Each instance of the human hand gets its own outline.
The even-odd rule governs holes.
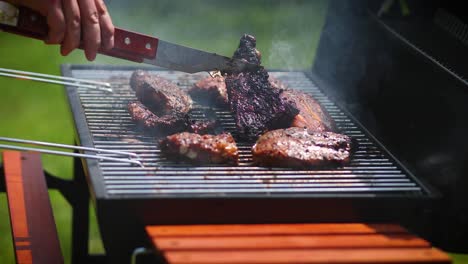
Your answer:
[[[112,48],[114,44],[114,27],[105,4],[102,0],[7,0],[9,2],[31,8],[39,12],[46,17],[49,29],[48,36],[45,42],[48,44],[61,44],[61,54],[65,56],[82,44],[87,59],[91,61],[95,59],[96,55],[99,50],[108,50]]]

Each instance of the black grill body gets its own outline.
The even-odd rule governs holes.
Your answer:
[[[67,93],[77,128],[77,137],[81,145],[85,146],[134,152],[141,157],[145,168],[123,163],[89,160],[84,161],[88,180],[96,207],[103,240],[109,252],[128,253],[144,240],[143,226],[150,224],[239,223],[306,222],[316,221],[327,222],[358,221],[404,221],[406,215],[424,214],[429,202],[437,193],[412,174],[387,150],[349,113],[329,99],[309,73],[272,71],[271,74],[293,88],[303,90],[317,99],[335,121],[339,130],[353,139],[353,153],[349,164],[331,168],[313,168],[306,170],[258,167],[253,165],[250,150],[252,143],[237,141],[240,151],[241,162],[239,166],[195,166],[168,161],[158,148],[158,139],[138,129],[131,119],[126,107],[129,102],[137,99],[129,86],[129,76],[138,68],[99,66],[63,66],[64,75],[79,78],[112,82],[114,92],[67,87]],[[188,88],[207,74],[187,74],[178,72],[147,69],[176,83],[183,88]],[[227,109],[213,108],[224,129],[235,134],[234,118]],[[197,104],[191,115],[195,119],[205,119],[205,108]],[[418,227],[423,229],[428,223],[424,222]]]
[[[405,1],[411,13],[405,15],[397,1],[384,12],[380,13],[383,1],[365,1],[330,1],[325,25],[321,37],[316,59],[312,68],[312,74],[321,88],[337,102],[343,105],[419,178],[425,180],[441,192],[440,203],[432,207],[431,217],[433,221],[431,242],[447,250],[463,252],[468,252],[468,183],[468,141],[463,140],[468,133],[468,78],[467,74],[468,64],[468,17],[465,9],[459,7],[459,3],[451,1]],[[416,229],[419,220],[414,219]]]

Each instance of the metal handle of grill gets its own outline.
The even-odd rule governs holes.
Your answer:
[[[68,77],[64,77],[60,76],[24,71],[16,70],[12,69],[0,68],[0,76],[16,78],[20,79],[37,81],[42,82],[65,85],[70,86],[92,89],[102,90],[108,92],[113,92],[110,83],[105,82],[101,82],[90,80],[80,79]]]
[[[0,137],[0,141],[15,143],[29,144],[34,145],[52,147],[85,151],[89,151],[99,153],[103,153],[126,157],[128,158],[120,158],[105,156],[98,154],[88,154],[76,153],[61,151],[40,148],[34,147],[25,147],[13,145],[0,144],[0,149],[7,149],[25,151],[34,151],[42,153],[64,156],[95,159],[100,160],[105,160],[119,162],[128,163],[144,167],[139,158],[137,154],[128,152],[111,150],[106,150],[102,149],[85,147],[54,143],[21,139],[4,137]]]

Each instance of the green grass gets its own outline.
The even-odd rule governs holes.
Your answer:
[[[254,34],[258,40],[258,47],[263,53],[263,65],[272,68],[310,68],[318,41],[318,35],[323,24],[326,1],[254,1],[239,1],[234,4],[217,1],[134,1],[112,0],[108,6],[116,26],[156,36],[166,40],[230,56],[236,48],[240,36],[245,33]],[[69,110],[64,89],[60,86],[0,77],[0,136],[21,138],[70,144],[74,143],[74,126]],[[0,67],[52,74],[60,74],[60,65],[64,63],[84,64],[134,64],[125,61],[100,56],[92,63],[85,61],[81,51],[76,51],[67,57],[60,57],[58,47],[45,45],[41,42],[0,32]],[[49,191],[62,249],[67,264],[70,262],[71,208],[57,191]],[[0,193],[0,263],[14,263],[8,213],[5,195]],[[46,170],[55,175],[68,179],[72,177],[72,158],[43,155],[43,163]],[[103,251],[94,215],[91,216],[90,252],[98,253]],[[278,56],[269,56],[269,54],[278,54]]]
[[[453,263],[454,264],[468,264],[468,254],[459,254],[451,253],[450,256],[452,257]]]

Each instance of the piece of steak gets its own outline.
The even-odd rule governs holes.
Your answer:
[[[174,112],[174,113],[159,116],[155,114],[139,101],[137,101],[128,103],[128,110],[132,119],[136,122],[139,127],[156,135],[165,135],[174,133],[186,130],[189,124],[188,115]]]
[[[269,81],[269,75],[265,69],[262,67],[254,72],[244,72],[228,74],[225,79],[229,102],[229,106],[235,117],[236,125],[240,137],[251,140],[256,138],[261,134],[270,129],[289,127],[292,121],[299,111],[292,102],[280,99],[281,89],[273,89]],[[241,38],[239,47],[234,54],[233,58],[247,61],[253,63],[260,64],[260,54],[256,48],[256,41],[254,37],[249,35],[245,35]]]
[[[137,98],[142,103],[155,114],[160,116],[170,114],[187,114],[192,108],[193,101],[186,92],[175,84],[168,80],[157,75],[153,75],[141,70],[137,70],[132,75],[130,79],[130,85],[133,90],[135,90]]]
[[[224,77],[220,76],[213,77],[209,76],[202,79],[195,83],[194,86],[189,89],[188,92],[193,99],[200,103],[205,105],[222,106],[227,106],[228,104],[227,93],[225,81]]]
[[[319,132],[332,131],[336,131],[336,127],[334,122],[328,114],[314,98],[308,94],[302,91],[293,89],[282,90],[281,99],[294,102],[296,106],[299,110],[299,114],[295,116],[295,117],[291,124],[292,127],[297,127],[308,128],[309,131]]]
[[[134,90],[139,101],[128,103],[128,110],[133,120],[141,127],[157,135],[166,135],[170,133],[180,132],[190,128],[189,113],[192,108],[192,101],[189,95],[183,90],[175,84],[166,79],[156,75],[152,75],[145,71],[137,70],[131,75],[130,82],[130,87]]]
[[[168,157],[173,159],[189,161],[196,164],[238,164],[238,150],[235,141],[231,134],[227,133],[216,135],[201,135],[193,133],[183,132],[168,136],[160,142],[161,149]]]
[[[153,134],[159,136],[185,131],[201,134],[218,134],[221,128],[218,122],[213,118],[209,118],[206,120],[192,120],[189,115],[181,115],[171,114],[159,116],[155,114],[151,111],[139,101],[137,101],[128,103],[128,110],[132,118],[140,128]]]
[[[291,128],[274,130],[266,133],[260,137],[252,148],[253,159],[256,164],[265,166],[284,167],[297,167],[302,168],[337,164],[341,164],[349,162],[351,145],[351,140],[348,136],[331,132],[311,132],[304,128],[292,127]]]

